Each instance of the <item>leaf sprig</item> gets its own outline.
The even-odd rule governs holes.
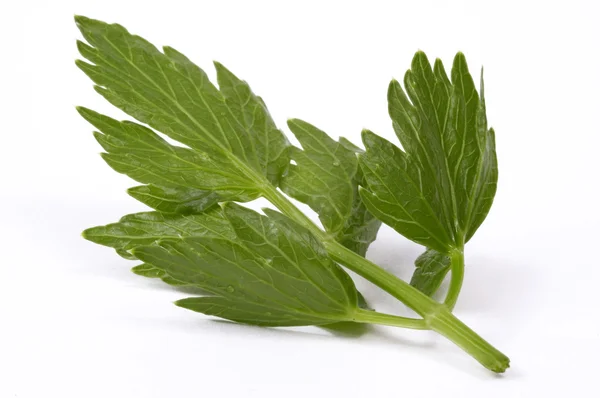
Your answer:
[[[450,256],[454,259],[452,263],[453,282],[446,302],[452,309],[460,290],[464,264],[463,253],[465,243],[469,241],[488,213],[494,198],[498,176],[494,130],[488,129],[483,88],[483,73],[481,79],[481,93],[478,94],[462,53],[456,55],[449,78],[440,59],[435,61],[433,68],[423,52],[417,52],[404,79],[405,91],[396,79],[389,84],[388,95],[389,111],[396,134],[404,150],[369,131],[362,132],[366,151],[360,161],[366,180],[361,196],[367,208],[381,220],[406,237],[429,248],[416,263],[417,267],[411,284],[428,294],[434,294],[451,265]]]
[[[77,60],[77,65],[94,81],[96,92],[139,122],[119,121],[80,106],[79,113],[98,130],[93,134],[106,152],[101,155],[110,167],[144,185],[130,188],[129,194],[156,211],[124,216],[119,222],[85,230],[84,238],[113,248],[123,257],[142,261],[132,269],[136,274],[198,289],[199,295],[176,301],[180,307],[238,322],[269,326],[325,325],[345,321],[434,330],[450,339],[489,369],[502,373],[508,366],[508,359],[451,314],[452,303],[439,303],[427,296],[436,290],[457,254],[482,222],[494,196],[496,172],[493,132],[487,130],[483,97],[477,96],[462,55],[457,56],[450,81],[437,61],[432,71],[424,54],[418,53],[406,78],[408,98],[395,81],[390,87],[390,112],[405,152],[370,132],[363,133],[366,152],[343,138],[335,142],[323,130],[295,118],[287,123],[303,148],[293,147],[273,121],[262,98],[254,94],[247,83],[216,62],[218,87],[212,84],[203,70],[170,46],[161,50],[122,27],[79,16],[75,20],[86,42],[77,42],[80,53],[87,61]],[[412,286],[363,258],[382,221],[429,249],[418,261]],[[339,265],[358,273],[414,310],[422,318],[406,318],[369,310],[349,275]],[[263,209],[263,215],[239,205],[260,197],[268,199],[279,211]],[[322,229],[302,213],[283,193],[309,205],[318,214]]]

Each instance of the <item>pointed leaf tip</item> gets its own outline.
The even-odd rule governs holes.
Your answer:
[[[411,65],[411,69],[418,69],[422,67],[422,65],[430,65],[429,60],[427,56],[424,51],[420,50],[418,50],[415,54],[412,61]]]
[[[367,208],[406,237],[431,248],[441,251],[464,245],[484,219],[491,205],[497,180],[497,163],[492,143],[488,141],[489,146],[479,145],[483,135],[478,132],[488,129],[482,95],[479,99],[463,53],[459,52],[455,55],[450,77],[445,71],[440,60],[436,58],[434,71],[422,51],[418,51],[404,80],[404,87],[392,80],[388,94],[388,109],[402,149],[382,139],[363,131],[363,140],[367,149],[367,155],[359,157],[369,190],[384,199],[367,201]]]
[[[74,20],[76,24],[81,24],[86,22],[90,20],[89,18],[81,15],[74,15]]]
[[[87,120],[89,117],[94,115],[98,115],[97,113],[90,109],[86,107],[82,106],[77,106],[75,107],[77,111],[83,118]]]
[[[376,134],[371,131],[368,129],[363,129],[361,132],[361,136],[363,143],[365,146],[367,148],[372,145],[376,139]]]
[[[467,73],[468,73],[468,66],[466,58],[464,54],[465,53],[463,53],[459,51],[455,56],[453,62],[453,68],[464,68]]]
[[[213,64],[216,70],[218,71],[220,70],[230,72],[223,64],[218,61],[214,60],[213,59]]]
[[[288,118],[286,122],[288,126],[300,124],[301,121],[302,123],[301,119],[295,118]]]

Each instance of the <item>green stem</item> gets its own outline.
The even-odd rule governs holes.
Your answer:
[[[390,273],[363,257],[348,249],[335,241],[326,240],[323,242],[329,255],[337,262],[345,266],[364,278],[368,280],[408,306],[410,308],[420,315],[425,318],[427,314],[437,312],[440,304],[422,293],[394,275]]]
[[[375,324],[398,327],[421,330],[429,330],[430,328],[424,320],[404,317],[367,310],[359,308],[357,309],[353,320],[354,322]]]
[[[280,210],[281,212],[308,229],[321,239],[327,239],[327,234],[321,229],[308,217],[301,211],[286,197],[281,193],[271,184],[267,184],[262,187],[263,196]]]
[[[446,308],[445,308],[438,313],[428,318],[427,322],[431,329],[446,337],[457,345],[488,369],[498,373],[502,373],[510,366],[510,359],[485,340],[457,318]]]
[[[439,303],[423,293],[359,255],[346,248],[338,243],[327,240],[324,243],[329,255],[338,262],[373,283],[399,300],[423,317],[425,322],[428,327],[444,336],[456,344],[487,368],[501,374],[509,365],[509,359],[458,319],[454,317],[448,307],[444,304]]]
[[[461,290],[464,276],[464,253],[462,248],[453,250],[450,254],[451,262],[451,280],[449,288],[444,304],[452,311],[456,303]]]
[[[404,303],[416,312],[423,316],[429,312],[435,311],[439,304],[414,288],[404,281],[398,278],[361,256],[346,248],[331,238],[317,226],[289,200],[272,186],[264,187],[265,197],[281,211],[285,214],[313,232],[325,246],[328,252],[333,259],[370,281]]]
[[[487,368],[495,372],[503,372],[508,366],[509,361],[507,357],[497,350],[459,320],[453,316],[447,306],[439,303],[385,270],[335,241],[316,225],[278,190],[271,186],[265,186],[263,195],[282,212],[311,231],[321,240],[332,259],[368,280],[402,302],[424,318],[424,320],[399,317],[385,314],[370,313],[362,310],[357,311],[358,317],[357,322],[366,322],[370,315],[372,322],[396,326],[434,330],[451,340]]]

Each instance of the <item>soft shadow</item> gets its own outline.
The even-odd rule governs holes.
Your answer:
[[[434,339],[428,339],[425,341],[421,341],[413,340],[408,337],[403,336],[399,336],[400,330],[394,330],[379,326],[372,328],[372,336],[376,337],[387,345],[403,350],[407,348],[422,350],[424,349],[429,351],[435,348],[437,343]],[[423,333],[423,331],[419,331],[416,333]]]
[[[530,304],[523,306],[524,301],[542,300],[542,297],[533,297],[529,292],[539,290],[536,284],[542,283],[534,268],[522,263],[516,263],[514,258],[494,258],[486,256],[476,256],[467,258],[464,283],[456,308],[462,313],[474,312],[479,313],[492,313],[496,310],[504,312],[509,308],[512,312],[527,308],[531,308]]]
[[[352,337],[356,338],[364,335],[372,330],[372,326],[371,328],[370,325],[366,324],[351,322],[340,322],[328,325],[320,326],[320,328],[325,330],[336,336],[341,337]]]
[[[391,331],[384,328],[376,327],[371,335],[376,336],[391,349],[398,350],[399,354],[410,350],[415,353],[425,355],[432,361],[442,363],[450,369],[457,370],[465,374],[482,380],[501,379],[505,378],[507,373],[501,374],[495,373],[485,368],[474,359],[452,343],[446,340],[432,331],[419,331],[419,333],[428,333],[427,340],[423,341],[415,341],[403,336],[398,335],[398,330]],[[512,372],[510,367],[507,371],[512,379]]]
[[[181,318],[164,320],[154,319],[142,319],[138,321],[160,322],[169,328],[183,329],[200,331],[205,330],[210,333],[222,333],[209,325],[222,325],[234,333],[242,333],[248,336],[253,336],[266,339],[283,337],[287,336],[296,339],[322,340],[337,339],[343,339],[362,346],[385,347],[386,351],[395,350],[400,358],[408,352],[425,358],[433,363],[442,363],[450,370],[458,370],[463,373],[481,380],[502,379],[508,376],[496,374],[484,368],[474,359],[450,342],[430,331],[411,331],[370,325],[354,324],[344,322],[322,327],[307,326],[303,327],[263,327],[238,323],[222,319],[199,318],[191,321]],[[520,375],[509,368],[507,372],[511,378]]]
[[[221,324],[245,328],[251,328],[255,330],[259,330],[269,332],[299,334],[314,336],[326,337],[357,338],[364,335],[371,330],[370,325],[362,324],[351,322],[338,322],[330,325],[312,326],[282,327],[267,327],[244,324],[238,323],[224,319],[209,319],[209,321]],[[325,334],[318,331],[320,330],[329,333]]]

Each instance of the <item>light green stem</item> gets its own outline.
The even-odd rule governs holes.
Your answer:
[[[450,254],[451,262],[451,280],[448,292],[446,298],[444,302],[447,307],[452,311],[456,303],[461,290],[464,276],[464,253],[462,248],[453,250]]]
[[[509,361],[507,357],[497,350],[464,324],[454,317],[446,305],[439,303],[390,273],[335,241],[316,225],[278,190],[271,186],[264,186],[264,196],[282,212],[314,233],[322,242],[331,258],[368,280],[402,302],[424,318],[422,319],[404,318],[386,314],[372,313],[362,310],[357,311],[357,322],[378,323],[392,326],[409,327],[415,329],[432,329],[451,340],[487,368],[495,372],[502,372],[508,367]]]
[[[446,308],[428,319],[428,323],[431,329],[446,337],[453,342],[478,361],[485,367],[490,370],[497,373],[502,373],[510,366],[510,359],[485,340],[457,318]]]
[[[398,327],[421,330],[426,330],[430,329],[428,325],[423,320],[398,316],[362,309],[357,309],[353,322],[375,324]]]

